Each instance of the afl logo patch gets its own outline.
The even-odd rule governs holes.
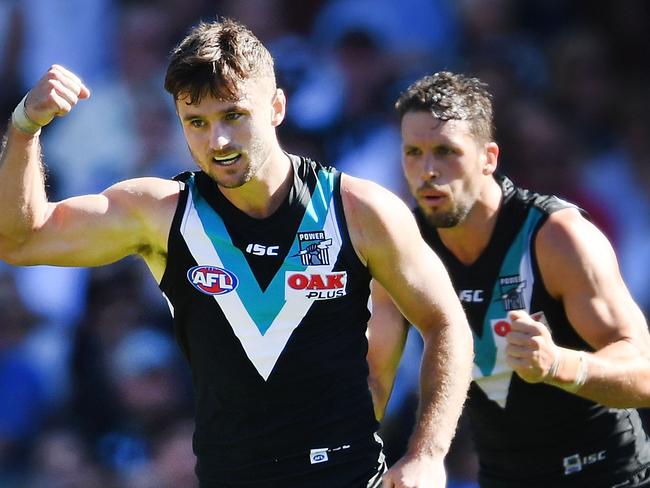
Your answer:
[[[238,279],[234,274],[227,270],[214,266],[196,266],[189,269],[187,273],[187,277],[191,284],[198,290],[207,295],[222,295],[234,291],[238,285]]]

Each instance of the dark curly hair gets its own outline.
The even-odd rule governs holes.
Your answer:
[[[487,90],[487,85],[476,78],[472,78],[446,71],[442,71],[422,78],[410,85],[399,97],[394,106],[401,119],[409,111],[424,111],[429,112],[440,121],[457,120],[469,120],[472,134],[484,143],[493,140],[494,127],[493,122],[492,96]]]
[[[209,94],[218,99],[225,100],[233,100],[237,98],[240,85],[248,79],[268,77],[275,86],[274,64],[272,56],[266,48],[247,27],[231,19],[225,19],[208,23],[202,22],[192,28],[184,39],[172,50],[166,74],[164,88],[177,100],[188,96],[188,103],[196,103]]]

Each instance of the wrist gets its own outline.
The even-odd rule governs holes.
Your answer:
[[[553,375],[549,374],[549,378],[546,382],[562,389],[570,393],[576,393],[586,383],[589,374],[587,354],[582,351],[577,351],[561,349],[558,354],[557,365]]]
[[[412,438],[411,441],[403,457],[408,459],[425,461],[430,462],[435,462],[440,460],[444,460],[448,452],[449,448],[442,445],[436,442],[431,442],[415,443]]]
[[[31,119],[27,113],[25,103],[27,98],[26,94],[13,111],[11,118],[12,126],[25,134],[34,135],[40,132],[42,126]]]

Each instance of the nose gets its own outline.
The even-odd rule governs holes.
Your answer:
[[[228,132],[224,130],[224,128],[217,124],[216,124],[212,130],[210,143],[211,149],[215,150],[220,151],[227,147],[231,143],[231,138]]]
[[[433,180],[439,177],[440,175],[438,167],[437,168],[435,157],[431,156],[426,157],[424,161],[424,165],[421,177],[425,181]]]

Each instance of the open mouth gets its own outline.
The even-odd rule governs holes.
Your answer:
[[[229,166],[235,164],[239,159],[241,157],[241,153],[231,153],[221,156],[213,156],[212,160],[216,163],[223,166]]]
[[[418,198],[423,202],[430,205],[434,205],[439,204],[444,201],[448,197],[445,193],[431,189],[424,190],[420,190],[418,193]]]

